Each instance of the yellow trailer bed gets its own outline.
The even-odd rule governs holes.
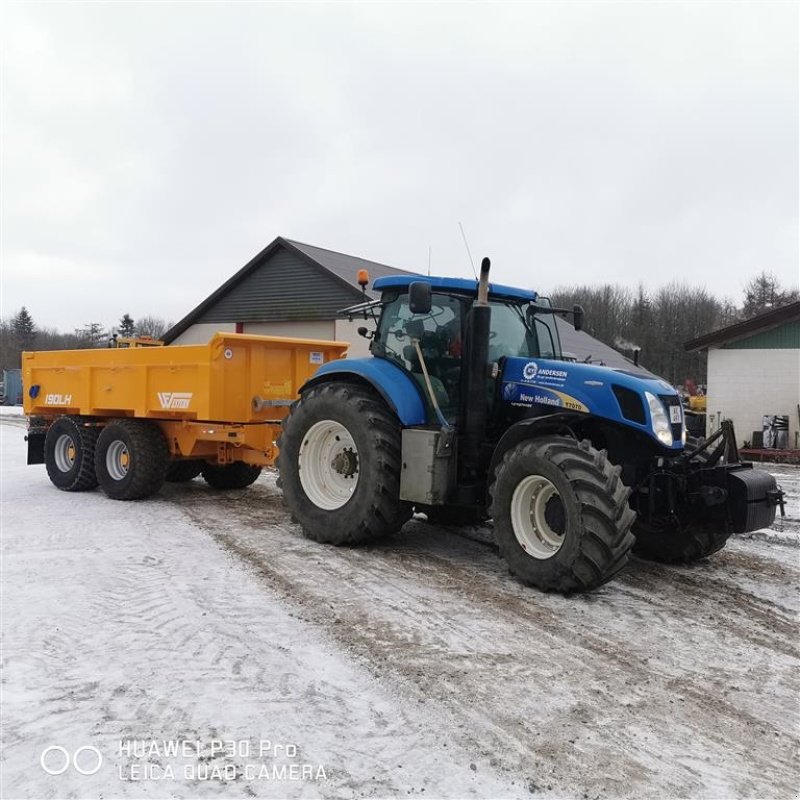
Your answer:
[[[218,333],[206,344],[22,353],[24,411],[31,418],[28,463],[45,463],[52,482],[60,488],[73,492],[100,484],[112,497],[136,470],[136,450],[140,451],[138,472],[145,461],[163,462],[160,480],[145,481],[147,486],[122,491],[118,499],[132,499],[153,493],[170,474],[190,474],[217,475],[222,489],[235,472],[241,482],[275,460],[280,424],[301,387],[323,363],[345,356],[347,343],[226,333]],[[192,464],[175,467],[188,459]]]

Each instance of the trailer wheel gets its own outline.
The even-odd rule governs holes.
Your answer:
[[[200,475],[204,465],[203,462],[196,460],[180,460],[169,463],[165,479],[168,482],[187,482]]]
[[[284,497],[291,514],[302,526],[304,534],[315,541],[339,545],[352,545],[375,541],[399,530],[412,514],[412,506],[400,500],[401,438],[399,421],[380,399],[366,390],[354,385],[330,383],[311,388],[292,409],[283,426],[277,463]]]
[[[261,473],[261,467],[243,462],[235,462],[227,465],[216,465],[206,464],[202,466],[202,475],[206,482],[214,488],[223,490],[244,489],[256,481]]]
[[[59,489],[73,492],[94,489],[98,484],[94,466],[95,448],[99,432],[95,426],[86,427],[79,417],[61,416],[47,430],[44,447],[46,470],[52,483]]]
[[[676,523],[669,523],[662,526],[648,525],[638,520],[633,524],[633,531],[636,540],[633,550],[636,555],[648,560],[664,563],[691,563],[704,559],[724,548],[731,533],[723,523],[716,527],[711,524],[690,523],[682,527]]]
[[[110,498],[120,500],[133,500],[145,498],[157,492],[163,484],[169,464],[169,447],[161,430],[153,423],[138,420],[120,419],[111,422],[103,428],[98,438],[95,453],[95,468],[100,486]]]
[[[605,451],[597,451],[588,440],[579,441],[563,436],[549,436],[519,444],[507,453],[498,468],[491,490],[495,537],[501,554],[507,562],[512,573],[525,583],[543,590],[567,593],[591,589],[606,583],[627,563],[634,538],[630,530],[636,514],[627,505],[628,491],[620,477],[621,470],[608,461]]]

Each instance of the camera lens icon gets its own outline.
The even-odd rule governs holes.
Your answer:
[[[61,746],[52,745],[45,748],[40,757],[40,765],[47,774],[55,776],[62,775],[72,766],[80,775],[95,775],[100,769],[103,762],[102,754],[95,746],[81,746],[70,756],[68,750]],[[84,753],[90,753],[88,760],[95,763],[91,766],[86,765],[86,758],[80,760],[84,763],[79,763],[79,757]]]

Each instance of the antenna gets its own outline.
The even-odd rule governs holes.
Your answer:
[[[459,220],[459,227],[461,231],[462,236],[475,277],[476,281],[478,280],[478,277],[473,258],[472,258],[470,250],[464,230],[462,223]]]
[[[428,277],[430,277],[431,271],[431,254],[432,248],[429,244],[428,265]]]

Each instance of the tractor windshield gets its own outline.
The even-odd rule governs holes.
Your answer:
[[[529,309],[529,304],[521,304],[508,301],[490,300],[492,309],[489,348],[489,361],[495,361],[504,356],[531,358],[539,357],[548,358],[558,358],[557,340],[548,322],[552,315],[533,315]]]
[[[535,331],[528,327],[524,309],[518,304],[491,300],[490,305],[492,309],[491,316],[489,348],[489,361],[496,361],[505,356],[531,358],[536,357],[540,355]]]

